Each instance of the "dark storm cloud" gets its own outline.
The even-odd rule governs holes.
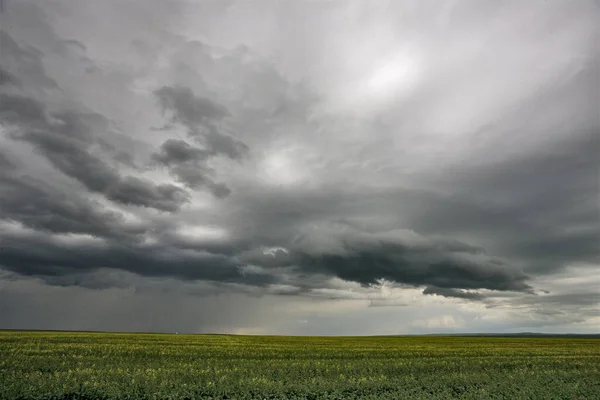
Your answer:
[[[94,271],[103,268],[109,268],[131,272],[145,277],[173,277],[185,280],[203,280],[223,282],[237,282],[252,285],[263,285],[275,282],[272,276],[261,274],[250,274],[242,272],[241,265],[233,258],[221,254],[209,252],[200,248],[193,250],[183,250],[163,245],[124,244],[114,241],[68,244],[40,234],[32,233],[18,235],[2,234],[2,252],[0,256],[0,265],[9,270],[22,275],[44,278],[50,277],[49,283],[68,285],[73,282],[73,275]]]
[[[169,139],[161,145],[160,152],[155,153],[152,157],[157,162],[167,167],[169,171],[178,181],[183,183],[193,189],[198,189],[204,187],[208,188],[217,198],[225,198],[232,192],[225,184],[215,182],[211,177],[215,172],[205,164],[212,155],[209,151],[195,147],[182,140],[174,139]]]
[[[346,224],[337,224],[329,225],[316,223],[308,230],[300,228],[303,233],[289,238],[287,242],[282,238],[272,250],[267,252],[256,250],[247,251],[240,256],[243,261],[269,269],[290,268],[302,274],[334,277],[368,286],[376,285],[381,280],[418,287],[426,285],[439,288],[446,295],[464,293],[445,289],[487,289],[501,291],[530,291],[531,287],[527,282],[529,277],[517,268],[495,258],[485,255],[482,249],[458,241],[436,238],[427,238],[410,231],[402,230],[383,232],[374,232],[362,231]]]
[[[40,180],[19,173],[16,163],[0,153],[0,161],[6,160],[12,168],[4,168],[7,162],[0,162],[3,167],[0,176],[0,217],[4,220],[17,222],[31,229],[44,232],[68,234],[86,234],[110,239],[131,240],[143,232],[143,228],[132,228],[124,225],[121,216],[117,213],[105,210],[98,204],[82,196],[78,193],[65,193]]]
[[[212,245],[200,242],[189,246],[176,237],[170,240],[163,236],[161,242],[171,247],[94,246],[74,245],[66,256],[56,244],[42,242],[42,238],[28,239],[19,238],[18,243],[8,235],[3,241],[11,244],[0,261],[5,267],[21,274],[40,276],[65,276],[68,283],[70,275],[105,267],[123,269],[145,276],[174,276],[183,279],[203,279],[228,282],[233,281],[251,285],[257,284],[285,282],[293,286],[298,294],[322,285],[320,277],[335,277],[367,286],[376,284],[382,279],[412,286],[432,285],[438,287],[446,296],[451,293],[450,289],[482,289],[518,291],[529,290],[526,275],[511,266],[482,254],[480,249],[454,240],[430,239],[405,231],[373,233],[357,231],[351,228],[322,226],[311,230],[291,241],[281,240],[280,244],[286,247],[266,253],[258,248],[244,250],[249,243],[230,241]],[[110,240],[117,237],[115,232],[86,229],[87,224],[91,224],[88,211],[79,218],[88,218],[77,229],[68,225],[53,231],[83,232],[105,237]],[[35,223],[39,215],[20,215],[17,205],[11,204],[9,217],[38,229]],[[264,272],[248,274],[241,268],[247,265],[256,265],[264,268]],[[43,257],[28,253],[24,250],[28,245],[43,250]],[[108,221],[103,217],[95,224]],[[170,254],[165,260],[160,254]],[[311,275],[318,280],[311,283]],[[32,207],[22,204],[25,210]],[[453,291],[458,297],[460,291]]]
[[[93,124],[105,124],[105,118],[97,114],[83,114],[76,112],[53,113],[54,122],[46,118],[44,106],[35,99],[15,95],[1,94],[0,115],[2,121],[16,128],[12,135],[14,139],[27,141],[35,146],[58,170],[82,183],[88,190],[103,194],[109,199],[123,204],[155,208],[159,210],[172,212],[178,210],[181,205],[189,200],[186,192],[176,186],[169,184],[156,185],[149,181],[135,177],[122,177],[118,171],[99,158],[90,153],[90,146],[93,142]]]
[[[33,98],[17,95],[12,95],[0,93],[0,116],[5,124],[43,126],[45,123],[45,110],[42,104]]]
[[[154,91],[163,112],[170,113],[170,123],[180,124],[187,128],[188,135],[203,145],[202,149],[192,146],[185,141],[174,139],[168,139],[161,147],[161,151],[153,156],[155,160],[167,166],[171,174],[179,181],[194,189],[205,187],[209,189],[215,197],[222,198],[227,197],[232,190],[223,183],[215,182],[212,176],[216,173],[205,164],[210,158],[221,155],[227,156],[231,159],[241,159],[248,150],[248,146],[239,140],[221,132],[223,128],[218,122],[231,115],[227,108],[207,98],[196,96],[190,88],[179,86],[164,86]]]
[[[218,122],[230,114],[227,108],[207,98],[196,96],[190,88],[178,86],[173,87],[164,86],[154,92],[163,110],[171,113],[170,122],[184,125],[188,130],[188,134],[201,142],[209,153],[215,155],[225,155],[233,159],[240,158],[247,150],[247,146],[240,141],[220,132],[218,128]]]
[[[425,232],[451,233],[456,232],[471,232],[481,235],[485,233],[496,239],[492,245],[502,254],[524,260],[528,270],[549,273],[562,268],[566,263],[579,262],[600,263],[600,229],[598,204],[600,160],[598,156],[600,147],[600,122],[592,131],[576,132],[534,154],[517,157],[488,164],[475,169],[457,169],[454,175],[444,182],[458,192],[443,208],[431,208],[415,213],[415,219],[412,225]]]
[[[210,154],[206,151],[195,147],[182,140],[173,139],[169,139],[161,145],[160,152],[154,155],[154,159],[168,166],[175,164],[190,162],[201,162],[207,159]]]
[[[207,123],[220,120],[229,115],[228,111],[225,107],[206,98],[196,97],[191,89],[183,87],[173,87],[165,86],[156,90],[155,94],[164,110],[173,112],[171,121],[183,124],[191,129],[197,125],[207,124]]]
[[[463,291],[450,288],[442,288],[434,286],[427,286],[422,293],[428,295],[437,295],[441,296],[448,297],[460,298],[470,300],[481,300],[485,297],[480,294],[481,293]]]
[[[109,122],[105,117],[97,113],[73,111],[49,112],[41,101],[25,95],[2,93],[0,100],[0,115],[3,123],[13,127],[12,137],[19,140],[24,140],[34,145],[58,170],[82,183],[88,190],[104,194],[109,199],[123,204],[155,208],[164,211],[175,211],[189,199],[186,192],[171,184],[155,184],[147,180],[134,177],[121,176],[119,171],[91,152],[90,146],[95,142],[95,135],[104,135],[108,133]],[[47,88],[54,89],[58,88],[55,81],[47,77],[42,61],[42,52],[34,48],[20,46],[7,32],[2,32],[2,64],[27,83],[27,87],[35,90]],[[25,12],[40,20],[41,28],[46,27],[49,31],[46,36],[54,38],[52,50],[67,44],[58,39],[47,25],[44,15],[32,4],[25,4]],[[120,158],[127,161],[130,157],[126,152],[120,152]]]
[[[182,204],[188,202],[189,196],[183,189],[171,184],[160,184],[156,185],[146,180],[135,177],[124,177],[119,180],[117,184],[112,185],[107,188],[106,195],[108,199],[129,205],[149,207],[164,211],[174,212],[178,210]]]
[[[211,178],[207,176],[211,171],[193,164],[179,164],[181,165],[173,166],[170,170],[171,174],[175,176],[178,181],[185,184],[191,188],[196,189],[203,187],[207,187],[216,198],[226,198],[232,191],[223,183],[214,182]]]
[[[498,260],[482,254],[481,250],[459,242],[425,238],[408,231],[397,231],[376,233],[360,232],[345,229],[341,231],[324,229],[312,232],[299,240],[295,246],[300,268],[307,272],[331,274],[345,280],[353,281],[366,285],[376,284],[380,279],[417,286],[431,285],[443,288],[480,289],[524,291],[531,288],[525,281],[529,278],[518,269]]]

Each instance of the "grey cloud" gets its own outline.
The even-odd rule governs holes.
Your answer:
[[[245,262],[252,265],[260,265],[266,268],[287,267],[294,265],[294,260],[288,251],[282,248],[275,248],[271,249],[261,248],[255,248],[243,252],[239,257]]]
[[[8,171],[10,170],[14,170],[17,166],[17,165],[13,157],[10,156],[2,151],[0,151],[0,167],[2,167],[2,170],[4,174]]]
[[[169,139],[161,145],[161,151],[153,156],[155,160],[168,166],[174,164],[199,161],[204,161],[209,155],[207,151],[194,147],[182,140],[173,139]]]
[[[137,235],[143,233],[143,230],[126,228],[123,224],[119,214],[103,210],[102,207],[82,197],[77,193],[66,194],[46,183],[28,176],[23,176],[14,171],[10,174],[5,170],[0,176],[0,184],[2,188],[0,196],[0,216],[5,220],[18,222],[32,229],[56,233],[89,234],[95,236],[121,239],[133,238]]]
[[[385,232],[371,232],[359,231],[354,228],[342,225],[332,226],[318,225],[287,244],[288,251],[276,251],[269,254],[247,253],[247,260],[267,267],[291,265],[306,273],[332,276],[366,285],[375,285],[382,279],[415,286],[430,285],[444,289],[487,289],[503,291],[528,291],[532,289],[526,282],[529,277],[517,268],[483,253],[481,249],[455,241],[427,238],[410,231],[400,230]]]
[[[230,115],[229,111],[223,106],[214,102],[207,98],[197,97],[190,88],[178,86],[164,86],[154,92],[163,110],[172,113],[170,121],[174,123],[180,123],[188,129],[188,133],[206,146],[206,150],[215,155],[223,154],[233,159],[241,157],[247,150],[247,146],[240,141],[218,131],[217,122]]]
[[[215,126],[211,125],[207,127],[208,131],[205,135],[204,141],[206,146],[215,154],[222,154],[232,159],[237,159],[243,156],[248,150],[248,146],[242,142],[224,134],[221,134]]]
[[[124,165],[132,168],[137,169],[139,168],[137,164],[136,164],[132,155],[124,151],[118,151],[117,153],[113,155],[112,159]]]
[[[381,213],[382,220],[395,226],[402,223],[389,215],[400,198],[408,216],[421,212],[441,211],[452,212],[445,207],[448,203],[431,193],[412,191],[392,191],[375,194],[331,191],[331,193],[293,193],[268,197],[266,193],[258,199],[239,198],[245,212],[231,214],[241,232],[255,240],[254,245],[279,246],[290,249],[289,254],[280,250],[268,255],[258,250],[245,255],[247,262],[268,267],[297,265],[304,272],[330,275],[367,285],[376,283],[381,278],[416,286],[431,285],[447,288],[509,290],[529,290],[528,277],[517,268],[486,255],[484,249],[453,239],[437,237],[433,231],[424,236],[406,230],[386,231],[386,224],[373,224],[368,231],[361,227],[362,205],[367,204],[379,211],[368,213],[373,217]],[[342,224],[329,224],[320,222],[322,218],[337,220]],[[272,227],[267,231],[263,231],[261,223]]]
[[[0,115],[4,123],[17,128],[11,137],[32,143],[58,170],[82,183],[89,190],[103,194],[109,199],[124,204],[156,208],[160,210],[174,212],[189,200],[185,191],[172,184],[157,184],[135,177],[122,177],[118,170],[110,166],[102,159],[91,153],[91,146],[96,140],[96,135],[105,136],[109,133],[110,123],[105,117],[97,113],[74,111],[65,111],[48,113],[44,104],[32,97],[15,94],[2,93],[0,101]],[[42,53],[35,49],[19,46],[8,33],[2,31],[3,48],[1,61],[22,78],[27,78],[27,87],[34,89],[57,86],[55,82],[50,85],[41,60]],[[48,27],[42,13],[31,3],[22,11],[36,16],[46,28],[55,45],[67,45],[54,36],[54,32]],[[120,150],[114,157],[122,160],[130,166],[134,166],[130,155]]]
[[[104,192],[120,179],[117,171],[98,158],[88,153],[86,148],[81,146],[77,142],[66,137],[53,134],[47,131],[31,131],[26,132],[21,135],[14,135],[15,139],[25,140],[33,144],[58,170],[82,183],[88,189],[95,192]]]
[[[502,309],[511,314],[523,326],[548,327],[559,325],[578,323],[584,323],[590,319],[597,317],[600,304],[600,299],[595,291],[595,282],[593,281],[588,284],[583,284],[576,291],[567,286],[567,292],[557,293],[547,293],[543,295],[527,295],[504,299],[496,299],[491,296],[483,301],[490,310]],[[597,332],[597,327],[592,327],[592,332]]]
[[[259,147],[276,138],[289,135],[289,126],[304,125],[311,110],[319,102],[319,98],[307,82],[292,82],[279,71],[272,60],[267,60],[258,55],[246,46],[241,45],[231,49],[199,42],[194,40],[182,44],[173,57],[176,83],[190,88],[199,96],[204,96],[227,105],[231,117],[225,120],[231,124],[247,146],[231,143],[231,137],[214,135],[208,138],[214,141],[227,141],[218,147],[226,149],[226,154],[233,158],[241,151],[245,153],[251,148]],[[313,126],[305,127],[307,131],[318,127]]]
[[[161,151],[152,155],[153,159],[157,162],[167,167],[172,175],[180,182],[185,184],[192,189],[198,189],[204,187],[208,188],[217,198],[225,198],[232,192],[225,184],[215,182],[210,175],[214,175],[214,171],[205,164],[211,155],[208,151],[195,147],[182,140],[173,139],[169,139],[161,145]]]
[[[0,48],[2,48],[2,53],[0,59],[0,64],[10,76],[20,76],[28,81],[34,86],[45,89],[57,89],[58,85],[54,80],[46,75],[42,60],[42,53],[38,50],[32,47],[26,47],[19,45],[5,30],[0,30]]]
[[[409,306],[409,304],[401,302],[378,299],[374,299],[369,301],[369,307],[404,307]]]
[[[354,281],[366,285],[373,285],[380,279],[387,279],[391,281],[409,284],[416,286],[430,284],[447,288],[510,290],[520,291],[529,289],[529,285],[525,283],[527,276],[519,271],[507,266],[498,266],[487,260],[471,260],[460,257],[448,257],[442,260],[417,258],[413,257],[410,253],[405,256],[398,254],[391,254],[363,251],[357,250],[348,255],[326,254],[317,256],[313,255],[300,255],[300,264],[302,269],[308,272],[318,272],[331,274],[345,280]]]
[[[65,39],[61,42],[67,45],[70,45],[85,51],[87,48],[84,44],[77,40],[73,39]]]
[[[45,110],[41,103],[32,98],[18,95],[12,95],[0,93],[0,116],[4,123],[20,125],[30,125],[39,126],[45,124]]]
[[[90,58],[86,56],[86,47],[81,41],[74,39],[62,39],[53,28],[53,11],[61,10],[61,4],[55,3],[56,8],[48,8],[34,1],[25,0],[16,2],[12,1],[7,7],[2,16],[3,22],[7,32],[17,37],[19,42],[23,39],[27,46],[21,46],[22,50],[36,50],[39,56],[44,55],[44,61],[48,61],[48,56],[59,56],[71,64],[66,68],[78,67],[82,67],[90,72],[98,68]],[[68,6],[66,10],[58,11],[60,16],[72,12]],[[32,21],[27,28],[23,27],[21,21]],[[36,72],[43,71],[42,62]],[[58,87],[57,82],[52,79],[54,88]],[[36,85],[41,82],[42,77],[37,79]]]
[[[164,211],[174,212],[178,210],[184,203],[188,202],[189,196],[183,189],[171,184],[160,184],[156,185],[146,180],[135,177],[124,177],[114,184],[106,188],[106,194],[109,199],[120,202],[124,204],[149,207]]]
[[[163,110],[173,112],[171,119],[172,122],[180,123],[191,128],[195,126],[222,119],[230,114],[224,106],[217,104],[209,99],[195,96],[191,89],[183,87],[173,87],[165,86],[156,90],[155,93]]]
[[[10,85],[20,87],[21,83],[19,79],[17,79],[14,75],[7,71],[3,69],[0,64],[0,86],[6,86]]]
[[[73,258],[64,258],[58,248],[36,242],[37,248],[47,248],[44,257],[36,258],[13,246],[13,252],[5,254],[3,265],[19,273],[43,276],[52,274],[54,264],[63,266],[61,276],[71,274],[79,268],[90,269],[108,266],[150,276],[176,276],[187,279],[232,280],[249,284],[257,280],[272,283],[287,281],[280,268],[287,268],[301,273],[288,282],[306,291],[315,285],[304,286],[308,282],[301,275],[332,276],[366,285],[375,285],[381,279],[415,286],[430,285],[445,289],[485,289],[517,291],[529,290],[530,286],[525,283],[528,277],[516,268],[484,255],[480,249],[452,240],[426,238],[409,231],[370,233],[345,228],[341,229],[322,226],[307,232],[290,243],[282,242],[289,250],[274,249],[270,254],[258,249],[243,252],[243,243],[229,242],[219,246],[204,245],[200,242],[191,248],[195,252],[208,250],[223,254],[197,258],[198,265],[206,264],[205,268],[197,269],[191,268],[193,257],[189,259],[182,250],[176,249],[184,244],[175,241],[170,264],[145,254],[168,251],[168,249],[147,251],[133,248],[76,248],[71,251]],[[265,267],[264,273],[247,275],[239,269],[248,263]]]
[[[575,134],[549,146],[535,154],[512,158],[473,168],[456,170],[454,175],[443,183],[436,182],[437,186],[448,185],[457,193],[443,207],[432,207],[416,212],[412,226],[427,232],[449,233],[454,232],[470,232],[480,236],[487,236],[495,239],[491,245],[500,253],[523,260],[529,270],[549,273],[561,269],[566,263],[581,262],[600,263],[600,248],[596,239],[600,236],[597,198],[599,190],[598,172],[600,168],[598,153],[600,146],[599,130],[575,133]]]
[[[600,305],[600,298],[596,292],[583,291],[579,293],[553,294],[546,296],[541,296],[538,298],[530,300],[532,304],[539,304],[551,306],[559,306],[567,304],[582,307],[591,307]]]
[[[215,172],[205,164],[207,160],[215,156],[223,155],[238,160],[248,151],[248,146],[241,141],[223,132],[224,127],[219,121],[231,115],[227,108],[207,98],[196,96],[190,88],[179,86],[164,86],[154,91],[163,111],[171,114],[170,119],[171,124],[175,123],[183,125],[187,130],[188,134],[202,145],[202,149],[196,148],[181,140],[169,139],[161,147],[161,152],[154,155],[154,159],[168,166],[171,174],[179,181],[194,189],[206,187],[218,198],[227,197],[232,191],[226,184],[214,181]]]
[[[60,135],[69,140],[75,140],[84,144],[90,145],[96,141],[95,134],[105,134],[109,129],[110,121],[105,117],[97,113],[90,112],[68,111],[62,111],[51,114],[56,121],[53,125],[53,133]]]
[[[192,164],[186,164],[182,165],[173,166],[170,171],[179,181],[184,183],[192,188],[197,188],[208,185],[211,181],[206,175],[207,171],[200,168],[200,166]]]
[[[191,188],[207,187],[216,198],[226,198],[232,191],[223,183],[214,182],[211,178],[207,176],[211,171],[206,168],[202,168],[196,165],[185,164],[183,165],[178,165],[171,168],[171,172],[179,181],[184,183]]]
[[[115,132],[109,127],[107,130],[103,131],[104,135],[111,139],[107,140],[102,137],[96,136],[93,144],[113,160],[123,165],[139,171],[143,170],[143,169],[136,159],[135,155],[137,146],[139,151],[140,149],[145,150],[147,146],[144,142],[137,142],[122,133]]]
[[[182,204],[188,201],[187,193],[176,186],[169,184],[156,185],[149,181],[134,177],[122,177],[118,171],[99,158],[91,154],[89,148],[93,140],[93,124],[105,125],[105,118],[96,114],[83,114],[75,112],[63,112],[52,115],[58,122],[52,122],[46,119],[44,106],[35,99],[12,95],[2,95],[0,114],[4,122],[16,126],[18,130],[11,137],[20,140],[24,140],[34,145],[58,170],[82,183],[89,190],[104,194],[110,199],[124,204],[156,208],[160,210],[173,212],[178,210]]]
[[[87,149],[80,147],[72,141],[54,136],[49,132],[31,132],[22,136],[22,139],[34,144],[49,160],[53,165],[65,174],[74,178],[80,182],[91,191],[105,194],[108,199],[119,202],[123,204],[150,207],[165,211],[177,211],[182,204],[186,202],[188,198],[186,193],[178,187],[170,184],[162,184],[156,185],[149,181],[135,177],[121,177],[117,170],[109,166],[102,160],[88,153]]]
[[[35,234],[17,237],[10,235],[2,234],[3,251],[0,255],[0,265],[9,270],[21,275],[34,276],[42,278],[51,277],[49,282],[67,284],[73,281],[73,275],[105,268],[122,270],[149,277],[173,277],[185,280],[202,280],[222,282],[237,282],[252,285],[263,285],[275,282],[271,275],[251,274],[244,274],[235,258],[216,253],[211,253],[200,248],[183,251],[163,245],[121,244],[116,241],[111,241],[104,243],[79,244],[69,247],[54,242],[49,238]]]
[[[241,236],[252,238],[252,246],[284,247],[298,237],[311,238],[306,230],[313,226],[324,226],[323,233],[316,229],[313,242],[318,242],[321,237],[326,243],[331,241],[329,234],[336,238],[340,233],[336,231],[331,232],[332,226],[343,226],[355,232],[389,232],[402,227],[410,227],[426,236],[443,236],[431,244],[448,249],[462,250],[477,253],[478,246],[470,245],[453,238],[452,233],[444,230],[437,231],[424,223],[429,213],[448,213],[452,219],[456,213],[470,211],[473,207],[472,203],[454,205],[453,200],[434,192],[407,188],[385,188],[377,190],[364,190],[349,185],[345,187],[328,186],[313,190],[288,190],[277,188],[252,187],[239,194],[230,205],[229,213],[224,223],[238,229]],[[397,212],[400,202],[402,207],[402,213]],[[265,225],[271,228],[267,230],[261,228]]]
[[[481,300],[485,297],[479,293],[475,292],[470,292],[448,288],[443,288],[432,286],[427,286],[422,293],[428,295],[437,295],[447,297],[452,297],[465,299],[470,300]]]

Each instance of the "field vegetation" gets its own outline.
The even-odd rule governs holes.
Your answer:
[[[140,334],[0,331],[0,398],[7,399],[402,399],[600,399],[600,339],[572,338],[440,337],[302,337]]]

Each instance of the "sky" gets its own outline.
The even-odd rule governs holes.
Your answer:
[[[0,22],[0,328],[298,335],[379,335],[472,332],[596,333],[600,331],[600,4],[596,1],[462,1],[105,0],[4,0]]]

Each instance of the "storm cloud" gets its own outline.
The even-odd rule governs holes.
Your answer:
[[[223,154],[234,159],[240,157],[247,148],[243,143],[219,132],[216,124],[225,117],[231,115],[225,107],[206,98],[195,96],[191,89],[179,86],[173,87],[164,86],[154,92],[163,110],[172,112],[169,122],[183,124],[188,130],[188,134],[203,143],[209,153],[215,155]]]
[[[598,9],[594,2],[448,2],[442,6],[429,1],[367,2],[260,2],[101,2],[21,0],[5,2],[0,37],[0,308],[0,328],[46,328],[325,334],[540,330],[589,332],[600,329],[598,296],[594,295],[600,263],[600,156],[600,70]],[[142,304],[161,310],[181,307],[157,323],[147,316],[133,322]],[[67,304],[71,295],[101,316],[97,323]],[[67,313],[52,323],[48,303]],[[19,316],[27,308],[30,321]],[[198,320],[187,322],[185,312]]]
[[[80,114],[72,112],[58,113],[51,116],[55,121],[49,122],[46,117],[46,111],[41,104],[33,99],[19,96],[3,95],[0,99],[2,103],[1,117],[9,129],[14,128],[10,138],[29,142],[42,154],[47,158],[52,165],[66,175],[72,177],[92,192],[103,193],[108,199],[122,203],[155,208],[165,211],[176,211],[187,198],[185,191],[171,184],[161,184],[155,185],[150,181],[131,176],[122,177],[117,170],[90,152],[89,148],[93,141],[92,130],[87,120],[99,119],[103,123],[103,116]]]

